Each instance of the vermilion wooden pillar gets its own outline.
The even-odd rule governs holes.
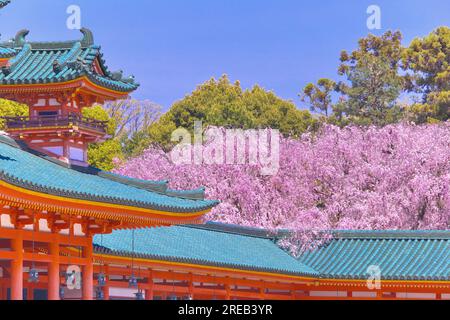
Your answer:
[[[31,284],[27,287],[27,300],[33,301],[34,299],[34,286],[35,285]]]
[[[154,295],[153,286],[152,283],[145,291],[145,300],[152,300],[154,299]],[[154,281],[152,280],[151,280],[152,282]]]
[[[69,158],[69,144],[67,140],[65,140],[63,144],[63,157],[68,158]]]
[[[106,285],[105,285],[103,289],[104,295],[104,300],[110,300],[110,288],[108,284]]]
[[[110,300],[110,295],[109,278],[109,267],[107,266],[105,266],[105,277],[106,283],[103,289],[104,296],[104,300]]]
[[[194,299],[194,284],[193,275],[191,272],[189,275],[188,285],[188,289],[189,299]]]
[[[225,300],[230,300],[231,298],[231,290],[230,285],[226,284],[225,283],[225,287],[226,293]]]
[[[16,257],[15,259],[11,261],[11,300],[23,300],[23,238],[21,233],[19,230],[17,237],[11,240],[11,245],[12,249],[15,253]]]
[[[151,289],[146,289],[145,292],[145,300],[153,300],[154,298],[153,290]]]
[[[51,261],[48,266],[48,300],[60,300],[59,292],[60,282],[60,269],[59,262],[60,264],[59,258],[60,252],[59,243],[56,236],[55,240],[50,243],[50,249]]]
[[[265,288],[259,288],[259,299],[261,300],[265,300],[265,292],[266,292]],[[293,296],[295,300],[295,294],[293,290]]]
[[[84,247],[84,257],[86,260],[86,264],[83,268],[82,288],[83,292],[83,300],[93,300],[93,264],[93,255],[92,236],[90,241],[91,245]]]
[[[154,298],[154,293],[153,289],[154,287],[153,274],[151,270],[148,273],[148,285],[145,291],[145,300],[153,300]]]

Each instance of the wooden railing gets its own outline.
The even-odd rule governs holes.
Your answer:
[[[55,127],[80,126],[78,127],[82,128],[93,129],[102,133],[106,133],[107,121],[100,121],[87,118],[81,116],[77,114],[71,114],[66,116],[49,116],[25,117],[1,117],[6,121],[6,125],[8,129],[34,128]]]

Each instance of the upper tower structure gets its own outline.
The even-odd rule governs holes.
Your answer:
[[[0,9],[4,7],[10,3],[10,0],[0,0]]]
[[[83,28],[81,32],[83,36],[80,40],[57,42],[27,42],[28,29],[19,31],[14,39],[0,44],[0,97],[29,105],[29,117],[7,118],[7,131],[13,138],[22,140],[31,148],[62,160],[81,165],[87,163],[87,147],[89,143],[102,141],[106,137],[105,123],[86,119],[82,115],[82,110],[97,103],[125,98],[139,86],[132,77],[124,78],[121,72],[109,72],[99,46],[95,44],[93,35],[90,30]]]

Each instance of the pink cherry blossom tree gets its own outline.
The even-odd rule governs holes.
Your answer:
[[[277,175],[262,176],[257,166],[245,165],[174,165],[170,160],[169,155],[158,149],[153,148],[146,150],[142,156],[130,160],[118,169],[117,173],[141,179],[169,179],[171,188],[180,189],[190,189],[205,185],[208,198],[220,200],[220,204],[209,214],[208,219],[228,223],[272,229],[289,229],[299,231],[342,229],[449,229],[450,222],[450,123],[418,126],[404,123],[379,128],[350,126],[342,129],[334,126],[324,126],[319,133],[304,134],[300,139],[282,139],[280,147],[280,168]]]

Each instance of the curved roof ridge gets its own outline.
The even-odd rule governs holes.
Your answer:
[[[17,142],[17,141],[10,137],[7,133],[3,132],[0,132],[0,143],[2,143],[12,146],[10,147],[20,148],[20,146]]]
[[[179,227],[182,227],[200,229],[217,232],[247,236],[269,239],[273,240],[278,237],[278,233],[270,230],[256,227],[243,226],[234,224],[230,224],[219,222],[209,221],[205,224],[201,225],[184,225]]]
[[[450,230],[324,230],[320,232],[331,234],[334,239],[406,239],[450,239]],[[271,230],[259,227],[244,226],[212,221],[210,221],[203,225],[185,225],[184,227],[203,229],[207,230],[252,236],[263,237],[274,239],[280,237],[284,237],[289,234],[289,230],[284,229],[278,230]]]
[[[3,73],[7,76],[11,73],[31,54],[32,48],[30,44],[25,44],[22,48],[22,49],[16,56],[9,60],[9,61],[8,65],[2,68]]]
[[[76,43],[80,43],[82,48],[86,48],[94,46],[94,40],[92,31],[86,28],[79,29],[83,36],[81,39],[68,40],[64,41],[27,41],[26,38],[29,34],[29,30],[25,29],[18,31],[13,41],[3,42],[2,45],[7,46],[11,46],[22,47],[25,43],[31,44],[34,50],[64,50],[71,49]]]
[[[82,49],[81,43],[79,42],[75,42],[70,50],[66,54],[62,55],[55,60],[54,59],[53,66],[55,71],[62,70],[66,65],[72,61],[78,56]]]
[[[12,1],[10,0],[0,0],[0,9],[1,9],[6,6]]]
[[[103,178],[118,182],[127,185],[143,189],[149,191],[165,194],[167,190],[169,181],[167,180],[155,181],[147,180],[143,180],[120,175],[114,173],[102,171],[101,170],[97,172],[97,175]]]
[[[450,239],[450,230],[333,230],[331,232],[335,238],[357,238],[366,239],[370,238],[379,239],[400,239],[405,238],[412,239],[419,239],[423,238],[430,239]]]
[[[106,178],[93,169],[89,170],[81,170],[61,161],[55,160],[26,148],[21,141],[15,141],[5,137],[0,139],[0,179],[15,186],[37,192],[76,199],[129,206],[134,207],[168,212],[185,213],[201,212],[213,208],[219,202],[211,200],[196,200],[170,196],[164,193],[156,192],[149,189],[140,188],[135,185],[123,183]],[[42,170],[33,170],[39,166]]]
[[[82,39],[58,42],[35,42],[26,40],[29,31],[25,29],[19,31],[13,40],[0,43],[0,58],[10,58],[9,63],[17,66],[17,68],[5,66],[0,74],[0,85],[17,85],[26,84],[35,85],[53,83],[62,83],[79,78],[85,78],[93,84],[115,91],[121,94],[129,93],[137,89],[140,85],[135,80],[134,76],[124,77],[122,72],[110,72],[100,50],[100,46],[94,44],[94,38],[92,32],[88,29],[84,28],[80,30],[83,35]],[[96,60],[102,71],[97,73],[95,62]],[[33,70],[40,70],[38,77]]]
[[[173,197],[192,200],[205,200],[205,187],[201,187],[197,189],[191,190],[173,190],[168,188],[169,182],[168,180],[158,180],[160,181],[139,179],[121,175],[114,173],[98,170],[95,174],[101,177],[135,187]]]
[[[14,48],[1,44],[0,45],[0,59],[10,58],[14,57],[17,53],[17,52]]]
[[[182,198],[197,200],[201,200],[205,199],[205,191],[206,191],[205,187],[201,187],[196,189],[190,190],[179,190],[167,189],[166,192],[167,195],[174,196]]]

